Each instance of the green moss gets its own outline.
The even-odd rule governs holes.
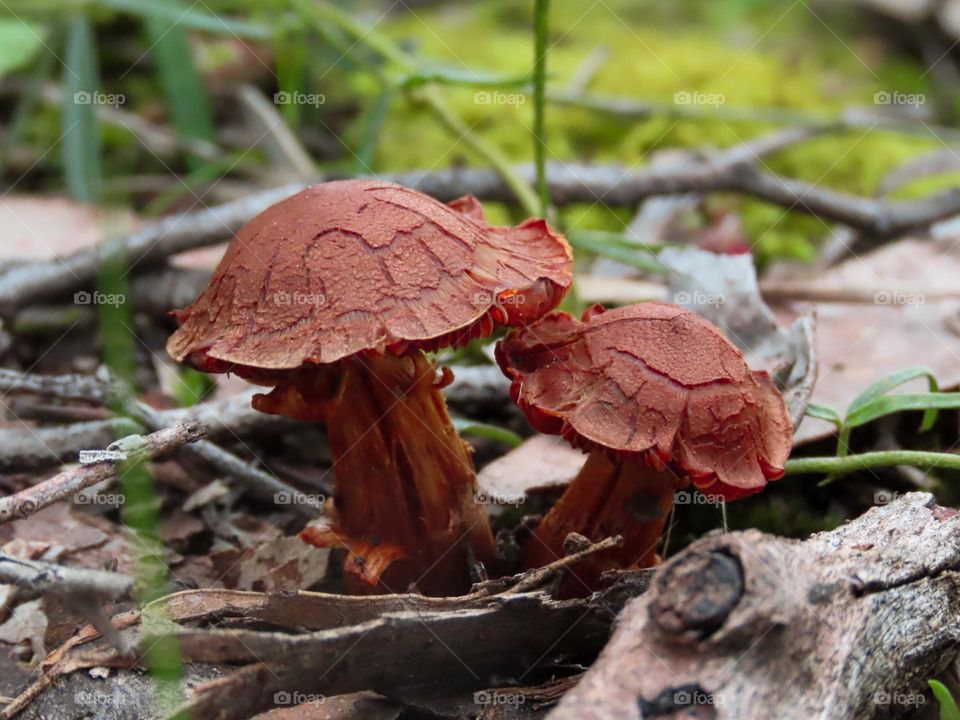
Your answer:
[[[682,2],[669,4],[615,0],[586,11],[582,3],[558,0],[552,9],[549,70],[554,86],[563,86],[600,41],[610,55],[590,84],[590,92],[672,103],[677,92],[713,94],[721,111],[743,108],[789,110],[824,118],[856,104],[870,107],[878,90],[926,94],[928,85],[912,63],[885,56],[881,45],[857,34],[858,28],[842,13],[830,16],[828,25],[845,39],[841,42],[814,14],[800,6],[788,12],[749,0],[725,3],[726,9],[709,9],[713,4]],[[460,70],[467,68],[506,73],[530,71],[530,7],[489,1],[394,15],[377,26],[428,61]],[[580,109],[551,106],[547,117],[551,161],[615,162],[642,168],[652,152],[673,147],[728,147],[772,129],[770,124],[679,120],[660,116],[634,122]],[[852,194],[873,194],[893,168],[936,145],[936,140],[890,133],[853,131],[817,139],[764,161],[768,169]],[[424,109],[402,98],[395,101],[375,157],[374,170],[383,171],[478,162],[460,143],[453,142]],[[475,131],[520,162],[532,160],[530,101],[520,92],[448,88],[443,90],[451,105]],[[745,225],[762,259],[784,256],[809,258],[828,229],[817,220],[751,200],[741,202]],[[595,212],[566,211],[563,219],[580,227],[622,229],[622,218],[602,208]],[[376,91],[371,77],[351,74],[346,91],[368,104]],[[344,128],[348,143],[358,141],[359,129]],[[496,42],[478,42],[476,38],[495,38]]]

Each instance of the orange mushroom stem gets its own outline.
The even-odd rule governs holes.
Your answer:
[[[689,484],[669,469],[652,467],[620,458],[612,459],[603,450],[592,450],[582,468],[561,497],[539,525],[524,549],[524,565],[531,568],[542,567],[564,556],[564,540],[571,533],[577,533],[597,542],[609,537],[622,536],[621,546],[591,554],[579,563],[567,583],[572,595],[598,586],[603,571],[632,567],[651,567],[660,560],[657,553],[663,531],[673,506],[676,491]]]
[[[310,378],[306,371],[267,394],[254,397],[254,407],[262,411],[307,419],[323,419],[327,423],[335,476],[335,506],[331,523],[306,528],[300,537],[319,547],[341,546],[349,551],[343,568],[350,592],[406,592],[410,583],[426,594],[443,594],[451,588],[466,589],[470,583],[469,567],[477,561],[489,568],[494,559],[495,546],[483,504],[476,501],[475,473],[470,448],[459,437],[450,420],[440,386],[450,379],[449,370],[438,377],[436,366],[421,351],[405,357],[389,354],[350,358],[336,367],[337,383],[332,392],[326,377]]]

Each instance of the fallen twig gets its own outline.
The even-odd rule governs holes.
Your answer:
[[[107,460],[93,464],[83,465],[63,472],[43,482],[8,497],[0,498],[0,523],[27,517],[52,504],[65,499],[86,488],[112,478],[116,475],[118,462]],[[188,423],[162,429],[145,436],[131,436],[123,440],[123,460],[134,461],[157,457],[187,444],[197,442],[206,432],[204,426],[198,423]]]
[[[134,398],[122,383],[103,369],[95,376],[71,375],[41,376],[0,369],[0,393],[26,392],[72,400],[84,400],[101,404],[122,403],[124,412],[131,418],[154,431],[166,427],[169,416]],[[321,514],[324,508],[320,498],[302,493],[270,473],[255,467],[207,440],[199,440],[184,448],[184,453],[200,459],[243,484],[254,496],[273,501],[279,493],[289,501],[289,507],[311,517]],[[210,412],[202,407],[186,413],[196,413],[197,418],[204,418]],[[242,418],[248,423],[246,412],[235,409],[235,422]],[[215,426],[230,429],[218,422]]]
[[[13,584],[37,593],[79,594],[99,597],[103,599],[117,600],[129,598],[133,588],[133,579],[121,574],[103,571],[70,567],[14,557],[0,552],[0,582]]]
[[[621,546],[623,542],[622,536],[618,536],[606,538],[596,543],[591,543],[587,539],[587,547],[568,554],[549,564],[526,573],[514,586],[507,590],[502,594],[514,594],[531,591],[542,586],[584,558],[596,553],[612,548]]]
[[[776,150],[810,136],[814,130],[804,129],[776,133],[768,138],[759,138],[716,156],[665,169],[633,169],[616,166],[591,166],[574,163],[549,165],[548,172],[551,200],[560,206],[578,202],[600,202],[612,206],[633,206],[654,195],[717,192],[738,192],[846,225],[880,238],[899,235],[960,213],[960,190],[951,190],[919,200],[897,201],[857,197],[796,179],[782,178],[757,168],[755,164],[768,143]],[[298,183],[251,195],[246,198],[151,224],[119,240],[116,246],[130,266],[147,267],[173,254],[227,240],[257,213],[305,187]],[[11,315],[27,304],[52,297],[93,281],[103,252],[92,247],[55,260],[23,263],[0,269],[0,314]],[[382,175],[382,179],[408,185],[445,201],[470,193],[482,199],[510,202],[515,199],[512,189],[495,169],[460,167],[445,170]],[[516,174],[529,182],[535,177],[532,166],[516,167]],[[334,179],[330,175],[316,180]]]
[[[550,720],[617,720],[640,717],[778,718],[789,720],[812,718],[869,720],[905,715],[927,701],[926,683],[957,657],[958,607],[954,599],[960,587],[960,517],[954,509],[937,506],[930,494],[910,493],[832,531],[817,534],[802,542],[767,535],[755,530],[706,536],[659,568],[649,593],[629,603],[619,617],[614,637],[580,683],[564,698]]]

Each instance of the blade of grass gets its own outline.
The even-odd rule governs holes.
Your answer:
[[[453,424],[458,433],[498,441],[513,447],[519,446],[523,440],[519,435],[508,429],[489,424],[461,418],[451,418]]]
[[[540,203],[541,216],[546,218],[550,205],[549,188],[546,175],[546,163],[545,96],[547,57],[548,51],[547,43],[550,0],[535,0],[534,21],[535,46],[534,53],[534,114],[533,131],[534,153],[536,169],[536,182]]]
[[[459,142],[485,160],[500,173],[526,214],[532,216],[538,214],[539,200],[527,182],[515,172],[511,159],[498,147],[488,142],[473,131],[473,126],[467,124],[445,101],[434,86],[425,86],[408,93],[412,100],[422,103],[442,126]],[[349,14],[329,3],[304,0],[292,0],[293,6],[307,22],[312,23],[327,40],[336,45],[337,38],[333,30],[340,30],[353,39],[354,44],[361,44],[379,54],[404,75],[418,72],[420,67],[417,61],[390,38],[373,27],[364,27]],[[372,68],[372,72],[384,83],[390,84],[390,80],[380,68]],[[344,51],[349,52],[349,46]]]
[[[842,428],[843,422],[838,413],[831,408],[815,404],[809,404],[806,410],[806,415],[832,423],[838,428]]]
[[[960,408],[960,393],[923,393],[917,394],[887,395],[862,406],[853,412],[849,412],[845,420],[845,425],[851,429],[865,424],[882,417],[899,412],[908,411],[925,411],[925,418],[931,413],[943,409],[953,409]],[[920,430],[930,429],[926,419]]]
[[[168,210],[173,204],[193,190],[197,186],[216,180],[226,173],[239,167],[243,159],[250,156],[246,151],[240,151],[226,155],[221,158],[201,165],[182,178],[180,182],[171,183],[170,187],[152,199],[145,207],[143,211],[145,215],[158,215]]]
[[[266,25],[236,19],[196,9],[198,2],[188,6],[172,0],[96,0],[96,5],[107,9],[145,16],[157,16],[165,19],[168,24],[177,24],[187,29],[202,31],[216,34],[234,36],[240,39],[269,40],[273,31]],[[205,7],[202,2],[198,5]]]
[[[200,75],[196,67],[185,27],[177,22],[171,23],[166,16],[149,12],[144,18],[144,26],[151,54],[156,64],[160,82],[167,100],[173,127],[181,137],[214,143],[215,133],[211,107]],[[187,156],[190,168],[195,171],[205,163],[202,159],[192,154]]]
[[[382,132],[385,126],[396,91],[394,87],[388,85],[383,87],[376,100],[369,112],[365,122],[361,140],[357,150],[354,165],[354,171],[358,174],[365,174],[370,172],[373,167]]]
[[[932,691],[939,705],[939,716],[940,720],[960,720],[960,711],[950,691],[944,684],[937,680],[929,680],[928,684]]]
[[[133,310],[129,301],[128,264],[120,244],[108,241],[102,245],[102,259],[96,280],[101,297],[109,300],[98,302],[99,340],[104,365],[109,368],[114,376],[125,381],[114,385],[116,396],[111,399],[111,406],[118,415],[130,416],[125,410],[133,403],[133,384],[137,363],[137,338],[134,333]],[[145,604],[169,591],[168,572],[164,561],[165,553],[159,534],[159,501],[156,494],[154,478],[146,462],[140,460],[123,464],[118,474],[123,500],[120,513],[124,523],[131,531],[131,554],[135,558],[138,603]],[[145,661],[154,684],[156,702],[161,715],[165,715],[182,700],[182,665],[177,640],[173,635],[161,634],[150,638],[146,645]]]
[[[611,239],[609,233],[596,234],[594,230],[573,230],[566,233],[566,237],[574,249],[592,252],[598,255],[605,256],[636,268],[663,275],[669,271],[656,257],[653,247],[627,242],[616,242]]]
[[[46,41],[47,46],[51,51],[42,53],[32,69],[25,87],[19,96],[16,107],[12,116],[5,143],[12,148],[22,141],[36,109],[39,104],[42,90],[50,81],[53,77],[64,36],[64,29],[63,25],[57,25],[50,33]]]
[[[95,203],[101,200],[102,192],[101,134],[94,103],[99,89],[99,72],[94,32],[86,15],[79,14],[70,19],[67,32],[63,79],[64,92],[62,103],[62,158],[68,190],[77,199],[83,202]]]
[[[960,455],[945,453],[905,450],[871,452],[840,457],[818,457],[796,458],[788,460],[785,465],[786,475],[805,474],[828,474],[834,477],[865,469],[903,465],[914,466],[923,469],[932,469],[939,468],[953,470],[960,470]]]
[[[437,67],[431,66],[421,69],[401,79],[399,86],[406,89],[412,89],[430,83],[456,87],[479,88],[519,88],[531,86],[532,76],[528,74],[508,74],[478,71],[469,71],[458,68]]]
[[[895,388],[915,379],[922,378],[927,378],[929,392],[934,393],[939,391],[939,385],[933,372],[928,366],[913,366],[897,372],[873,384],[855,398],[848,407],[847,414],[849,416],[871,402],[885,395]],[[929,430],[936,421],[937,413],[935,409],[925,413],[921,431]]]
[[[292,96],[304,87],[307,75],[307,59],[308,37],[301,27],[284,23],[283,27],[278,28],[273,44],[279,92]],[[296,103],[283,103],[280,107],[280,112],[284,120],[291,129],[296,130],[300,124],[302,106]]]

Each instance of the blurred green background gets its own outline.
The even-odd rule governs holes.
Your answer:
[[[173,2],[166,0],[7,0],[0,7],[0,71],[3,75],[2,180],[18,192],[69,193],[81,200],[133,208],[148,216],[195,208],[303,176],[306,167],[355,174],[491,163],[474,145],[486,142],[511,162],[532,161],[530,79],[533,51],[533,2],[323,2],[291,0]],[[953,121],[957,100],[901,26],[856,4],[749,0],[655,2],[651,0],[554,1],[550,10],[548,161],[645,165],[656,152],[669,148],[723,148],[783,125],[821,123],[858,109],[919,115],[894,132],[872,127],[870,118],[849,130],[824,136],[765,161],[773,171],[863,196],[876,194],[885,176],[905,161],[949,142],[931,126]],[[828,229],[821,221],[752,200],[720,196],[708,201],[712,213],[738,212],[761,264],[778,257],[811,258]],[[562,208],[564,226],[622,231],[634,208],[609,208],[601,204]],[[585,107],[593,96],[653,104],[643,116],[625,117]],[[897,194],[917,197],[956,182],[956,174],[910,184]],[[922,107],[877,107],[878,93],[922,96]],[[277,118],[301,148],[278,158]],[[500,206],[491,212],[494,221],[514,219],[520,211]],[[258,110],[244,94],[252,87],[267,106]],[[429,99],[441,97],[442,113]]]

